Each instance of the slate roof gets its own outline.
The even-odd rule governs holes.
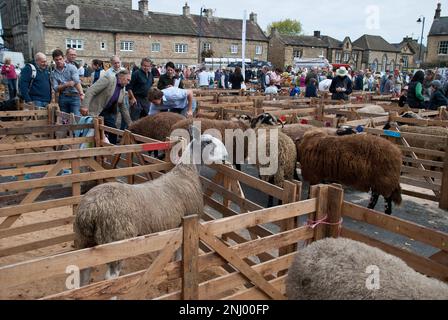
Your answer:
[[[361,48],[364,50],[380,51],[391,52],[400,52],[400,50],[398,49],[393,45],[389,43],[383,38],[381,36],[369,35],[364,35],[352,43],[354,44],[353,45]]]
[[[146,15],[137,10],[126,10],[115,8],[106,8],[99,6],[84,4],[76,4],[80,9],[80,29],[83,30],[109,32],[134,33],[189,36],[198,36],[199,16],[192,15],[188,16],[172,14],[151,12]],[[211,18],[202,17],[203,36],[208,37],[230,39],[241,39],[242,24],[242,20],[213,17]],[[64,13],[68,5],[73,5],[73,0],[43,0],[38,2],[40,12],[43,18],[45,26],[51,28],[66,28],[66,20],[69,15]],[[248,20],[247,25],[247,39],[255,41],[264,41],[268,42],[268,39],[258,25]]]
[[[429,35],[430,36],[444,35],[448,35],[448,17],[440,17],[439,19],[435,19],[430,30]]]
[[[283,35],[279,34],[280,40],[287,45],[294,46],[316,47],[320,47],[334,49],[343,49],[343,42],[332,37],[323,35],[319,38],[314,36],[291,36]],[[362,48],[353,45],[353,50],[362,50]]]

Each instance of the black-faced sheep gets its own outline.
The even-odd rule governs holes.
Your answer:
[[[129,128],[130,131],[136,134],[160,141],[164,141],[171,136],[171,130],[172,126],[181,121],[186,119],[185,117],[179,114],[170,112],[163,112],[154,115],[143,118],[138,121],[133,123]]]
[[[286,294],[289,300],[432,300],[448,300],[448,285],[438,280],[429,278],[413,270],[401,260],[378,249],[359,242],[341,238],[337,239],[329,238],[314,243],[299,251],[289,271],[286,283]],[[373,279],[375,272],[377,277]]]
[[[351,187],[359,191],[367,192],[372,191],[372,196],[368,207],[373,210],[381,194],[387,201],[385,213],[392,214],[392,201],[400,205],[402,200],[401,195],[400,179],[402,160],[401,150],[393,143],[385,139],[365,134],[337,137],[329,136],[327,132],[320,129],[314,129],[305,134],[298,148],[298,160],[301,165],[303,179],[314,185],[326,181],[338,183]]]
[[[75,248],[80,249],[176,228],[180,226],[182,217],[186,215],[203,215],[203,193],[198,171],[191,157],[194,143],[197,139],[188,146],[177,166],[168,173],[155,180],[139,185],[129,185],[118,183],[109,183],[98,186],[89,191],[83,198],[78,208],[74,222],[75,240]],[[201,149],[201,154],[206,162],[222,162],[227,156],[227,152],[223,144],[217,139],[209,135],[204,135],[200,137]],[[121,269],[121,261],[116,261],[108,264],[107,279],[118,277]],[[81,284],[85,285],[90,279],[90,269],[86,269],[81,272]],[[208,152],[203,152],[204,148]]]
[[[266,113],[261,115],[260,115],[252,121],[252,128],[256,129],[256,133],[258,142],[256,145],[249,145],[249,155],[257,154],[256,163],[262,180],[270,183],[282,188],[285,180],[293,180],[296,175],[297,154],[295,142],[287,135],[277,128],[273,128],[271,127],[279,122],[273,115]],[[261,144],[266,144],[266,155],[270,160],[275,159],[277,167],[276,172],[270,173],[264,173],[264,171],[271,171],[274,164],[271,162],[263,163],[259,157],[259,149]],[[277,142],[277,150],[273,150],[273,146],[271,143],[271,135],[276,135],[277,139],[274,143]],[[273,199],[270,195],[268,202],[268,207],[273,206]],[[263,136],[265,140],[261,139]]]

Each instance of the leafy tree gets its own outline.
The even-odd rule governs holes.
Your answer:
[[[267,32],[270,36],[272,29],[272,28],[276,28],[280,34],[287,35],[298,35],[302,34],[302,25],[300,21],[292,19],[284,19],[286,20],[278,21],[274,22],[269,25],[268,26]]]

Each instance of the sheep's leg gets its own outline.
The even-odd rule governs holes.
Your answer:
[[[236,170],[240,171],[241,172],[242,171],[241,164],[236,163],[235,166]]]
[[[121,270],[122,264],[122,262],[120,261],[116,261],[114,262],[108,263],[108,269],[106,273],[105,279],[108,280],[116,278],[118,278]]]
[[[389,215],[392,215],[392,199],[390,196],[389,198],[385,198],[386,202],[385,207],[385,213]]]
[[[273,206],[273,196],[271,195],[268,196],[268,201],[267,208],[272,208]]]
[[[373,210],[377,204],[379,199],[379,194],[372,191],[371,197],[368,205],[368,209],[369,209]]]
[[[87,285],[90,283],[91,273],[92,268],[87,268],[80,271],[80,286],[82,287]]]

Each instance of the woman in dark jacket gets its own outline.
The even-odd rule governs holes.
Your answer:
[[[306,88],[305,97],[308,98],[314,98],[318,97],[317,91],[318,93],[317,86],[317,80],[313,78],[311,78]]]
[[[236,67],[235,72],[230,75],[229,81],[232,85],[232,89],[236,90],[240,90],[241,89],[241,85],[244,81],[244,79],[242,75],[241,69],[240,67]]]
[[[409,107],[414,108],[425,108],[424,102],[423,91],[423,83],[425,76],[424,72],[422,71],[417,71],[414,75],[408,87],[408,96],[407,98]]]
[[[434,110],[438,110],[439,107],[444,106],[448,106],[448,100],[445,96],[442,90],[442,85],[441,81],[438,80],[434,80],[431,84],[433,93],[432,93],[429,104],[429,109]]]

